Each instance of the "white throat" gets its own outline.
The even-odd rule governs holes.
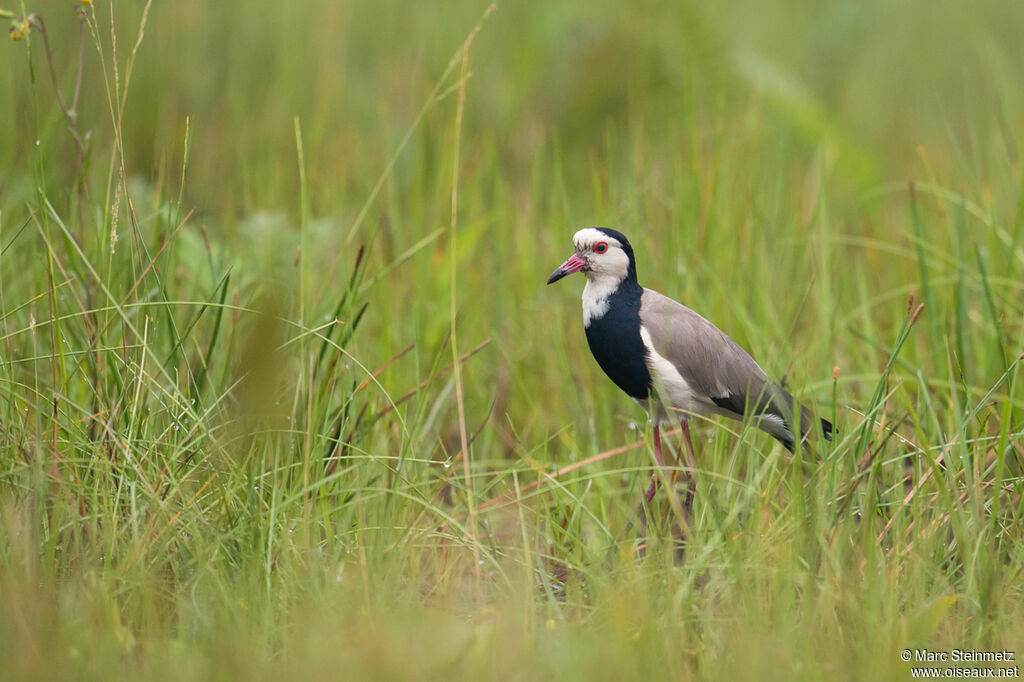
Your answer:
[[[617,278],[605,274],[599,274],[587,272],[587,281],[582,294],[583,319],[585,327],[589,327],[591,322],[604,316],[608,310],[609,306],[608,299],[617,289],[625,277]]]

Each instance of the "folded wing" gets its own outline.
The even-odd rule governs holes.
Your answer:
[[[641,323],[647,330],[655,350],[670,362],[691,387],[698,398],[707,402],[715,411],[738,420],[748,417],[792,451],[794,443],[793,397],[780,385],[771,379],[746,351],[708,320],[681,304],[652,290],[644,289],[641,302]],[[802,408],[800,417],[801,431],[806,433],[814,418],[808,408]],[[831,434],[832,424],[821,419],[826,438]]]

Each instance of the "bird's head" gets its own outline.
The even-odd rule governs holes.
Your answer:
[[[575,248],[574,254],[555,270],[548,279],[546,283],[551,284],[570,274],[582,271],[590,281],[607,280],[613,284],[628,279],[636,282],[637,276],[633,251],[626,237],[620,232],[608,228],[594,227],[580,230],[572,237]]]

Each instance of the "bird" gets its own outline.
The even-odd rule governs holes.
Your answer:
[[[615,384],[645,410],[653,424],[654,453],[659,469],[664,468],[660,432],[662,425],[679,420],[685,447],[684,460],[690,487],[683,507],[689,515],[695,493],[694,472],[697,464],[689,426],[690,417],[722,416],[736,420],[747,420],[775,438],[790,451],[814,428],[815,416],[803,405],[797,412],[794,398],[781,384],[771,379],[751,355],[705,317],[667,296],[639,285],[634,250],[623,232],[605,227],[588,227],[580,230],[573,235],[574,253],[548,277],[548,286],[575,272],[583,272],[587,280],[582,293],[583,320],[587,342],[598,365]],[[649,504],[656,492],[660,481],[656,470],[643,499]],[[833,424],[820,418],[821,435],[831,441]]]

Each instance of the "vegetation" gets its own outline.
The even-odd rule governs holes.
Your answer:
[[[327,2],[49,3],[2,7],[12,29],[0,52],[0,679],[821,679],[909,679],[903,648],[1024,650],[1024,395],[1020,367],[1024,341],[1023,4],[934,2],[534,3]],[[544,279],[570,252],[572,232],[585,225],[618,226],[633,239],[642,283],[680,299],[718,324],[839,428],[835,442],[791,455],[753,427],[697,423],[699,466],[693,518],[681,523],[666,500],[641,538],[636,510],[654,463],[642,412],[602,375],[585,347],[575,278],[548,289]],[[685,556],[678,562],[672,528],[685,525]]]

